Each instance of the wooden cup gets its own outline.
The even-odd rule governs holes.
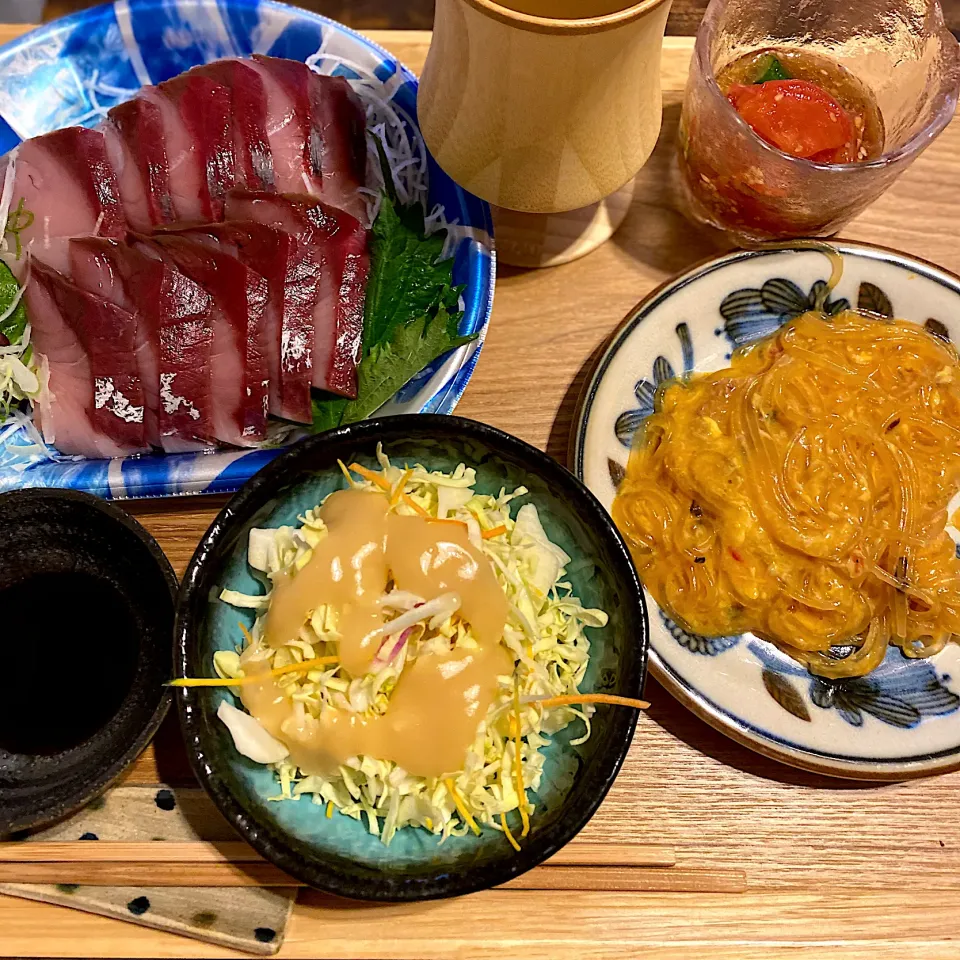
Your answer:
[[[437,0],[433,40],[420,83],[418,111],[425,142],[440,166],[463,187],[495,205],[499,259],[531,267],[559,262],[584,254],[610,236],[622,220],[628,205],[604,201],[628,185],[654,149],[661,125],[660,55],[670,0],[646,0],[624,7],[623,0],[505,0],[509,7],[489,0]],[[539,226],[528,214],[553,215]]]

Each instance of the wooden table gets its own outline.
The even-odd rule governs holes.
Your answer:
[[[664,842],[676,846],[679,864],[746,868],[746,894],[484,892],[463,899],[422,905],[349,906],[315,893],[302,893],[280,955],[284,958],[507,958],[554,960],[567,957],[726,960],[788,956],[794,960],[821,960],[825,953],[851,960],[933,960],[960,953],[960,772],[925,781],[878,786],[832,781],[792,770],[747,751],[701,723],[651,682],[647,692],[654,705],[640,720],[634,744],[617,782],[583,836],[596,841]],[[691,41],[667,39],[664,58],[665,122],[660,147],[639,177],[631,214],[613,240],[583,260],[545,272],[500,271],[493,319],[481,361],[457,413],[492,423],[564,458],[581,384],[603,343],[628,309],[663,279],[715,251],[674,209],[665,183]],[[846,229],[845,236],[895,246],[960,273],[960,122],[956,122],[886,196]],[[0,896],[0,957],[240,957],[228,950],[67,909]],[[129,503],[181,571],[224,498]],[[190,777],[176,727],[170,722],[128,775],[130,783],[182,782]],[[416,71],[421,67],[429,40],[428,33],[381,32],[375,37]]]

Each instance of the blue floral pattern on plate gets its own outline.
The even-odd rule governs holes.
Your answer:
[[[678,644],[693,653],[708,656],[716,656],[738,645],[743,640],[743,635],[733,635],[713,637],[706,637],[688,632],[660,609],[660,616],[665,628]]]
[[[833,315],[851,307],[845,298],[830,299],[828,285],[825,280],[817,280],[806,295],[794,282],[778,276],[767,281],[759,288],[746,288],[735,291],[726,296],[720,305],[720,313],[724,320],[724,332],[734,349],[769,335],[785,323],[806,312],[814,310]]]
[[[653,364],[652,379],[643,378],[635,384],[634,393],[638,406],[623,413],[618,417],[615,426],[615,432],[620,443],[628,449],[632,446],[634,436],[639,426],[653,412],[657,391],[663,383],[676,379],[677,375],[669,361],[664,356],[658,356]],[[681,347],[683,360],[682,375],[687,377],[693,370],[693,349],[688,325],[682,321],[676,327],[675,331]]]
[[[685,275],[634,310],[604,356],[585,394],[575,445],[575,468],[608,508],[624,475],[626,457],[663,384],[696,370],[717,370],[728,364],[732,351],[769,334],[806,311],[819,310],[832,315],[852,305],[881,319],[904,315],[943,339],[960,339],[960,325],[935,318],[960,314],[960,281],[931,267],[862,245],[837,244],[845,256],[845,276],[832,292],[823,276],[823,256],[803,254],[802,269],[796,251],[775,250],[735,253]],[[749,634],[720,637],[698,637],[660,610],[659,629],[653,630],[651,659],[655,676],[694,710],[717,727],[797,765],[848,776],[890,778],[960,764],[960,690],[960,651],[952,645],[931,660],[910,659],[892,647],[879,667],[866,677],[835,680],[818,679],[774,646]],[[837,647],[835,656],[848,655],[852,648]],[[649,372],[636,378],[637,362]],[[656,358],[646,367],[643,356]]]
[[[380,95],[396,107],[409,133],[416,133],[416,77],[391,56],[359,34],[324,17],[270,0],[119,0],[49,23],[0,48],[0,155],[14,148],[21,140],[72,124],[95,126],[110,107],[133,96],[141,86],[165,80],[193,66],[222,57],[260,53],[314,62],[326,72],[380,84]],[[114,460],[74,460],[50,456],[35,447],[25,429],[0,426],[0,491],[26,486],[69,487],[112,498],[233,492],[281,450],[277,449],[149,456]],[[427,368],[383,408],[383,413],[419,412],[452,413],[476,365],[492,306],[494,266],[489,206],[455,185],[427,155],[431,205],[442,204],[451,223],[455,223],[454,282],[465,286],[462,333],[480,333],[480,338]]]
[[[960,709],[960,697],[949,688],[950,675],[940,675],[930,661],[908,659],[896,648],[891,647],[882,663],[867,676],[840,680],[829,680],[815,677],[771,646],[753,640],[746,646],[762,667],[762,678],[767,691],[783,709],[803,720],[811,720],[806,704],[811,703],[822,710],[834,710],[848,724],[854,727],[863,727],[866,715],[896,728],[911,729],[927,718],[951,714]],[[796,686],[790,678],[798,678]]]

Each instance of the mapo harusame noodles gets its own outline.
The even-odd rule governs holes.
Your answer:
[[[770,640],[818,675],[834,678],[863,675],[879,664],[891,642],[910,657],[932,656],[960,634],[960,559],[947,529],[949,503],[960,487],[960,365],[953,346],[915,324],[843,312],[832,318],[809,312],[784,326],[774,336],[736,351],[728,369],[669,383],[659,392],[656,409],[640,432],[614,506],[614,518],[627,539],[645,585],[663,609],[692,632],[713,637],[750,631]]]

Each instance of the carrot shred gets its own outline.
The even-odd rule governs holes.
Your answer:
[[[391,488],[389,483],[383,475],[369,469],[355,462],[349,465],[349,470],[358,474],[365,479],[373,483],[386,492],[390,492]]]
[[[329,665],[341,662],[339,656],[330,656],[313,658],[296,663],[287,665],[270,671],[272,676],[278,676],[303,670],[311,670],[316,667]]]
[[[490,539],[507,533],[507,529],[505,525],[501,524],[488,530],[480,532],[482,539]]]
[[[420,516],[429,520],[434,520],[439,519],[433,516],[419,504],[408,495],[404,493],[402,496],[402,501]]]
[[[547,708],[581,704],[610,704],[626,706],[641,710],[649,709],[650,703],[645,701],[613,695],[601,694],[580,694],[576,695],[560,696],[529,701],[528,702]]]
[[[463,521],[455,519],[449,518],[429,517],[428,522],[437,523],[458,525],[466,528],[467,524]]]
[[[407,469],[402,475],[394,487],[390,497],[390,507],[395,506],[399,500],[404,494],[406,485],[413,473],[413,469]]]
[[[444,782],[453,799],[457,809],[463,819],[476,835],[480,835],[481,830],[467,809],[452,779],[446,778]]]
[[[521,716],[520,709],[519,688],[515,683],[514,690],[514,703],[515,711],[514,724],[515,754],[515,768],[516,786],[518,797],[518,808],[520,812],[523,827],[521,834],[522,839],[528,835],[530,826],[529,815],[526,806],[526,793],[524,788],[523,779],[521,744]]]
[[[351,463],[349,469],[371,482],[386,492],[392,492],[392,488],[384,476],[368,469],[357,463]],[[428,519],[436,519],[406,493],[401,492],[400,500],[421,516]]]
[[[507,823],[505,814],[501,812],[499,816],[502,828],[509,842],[516,852],[520,852],[521,848],[519,844],[514,837]]]
[[[274,677],[292,673],[311,670],[317,667],[338,663],[340,657],[334,656],[315,658],[273,669],[267,672],[232,679],[210,678],[179,678],[172,681],[168,686],[181,687],[196,687],[239,686],[259,682],[268,677]]]

